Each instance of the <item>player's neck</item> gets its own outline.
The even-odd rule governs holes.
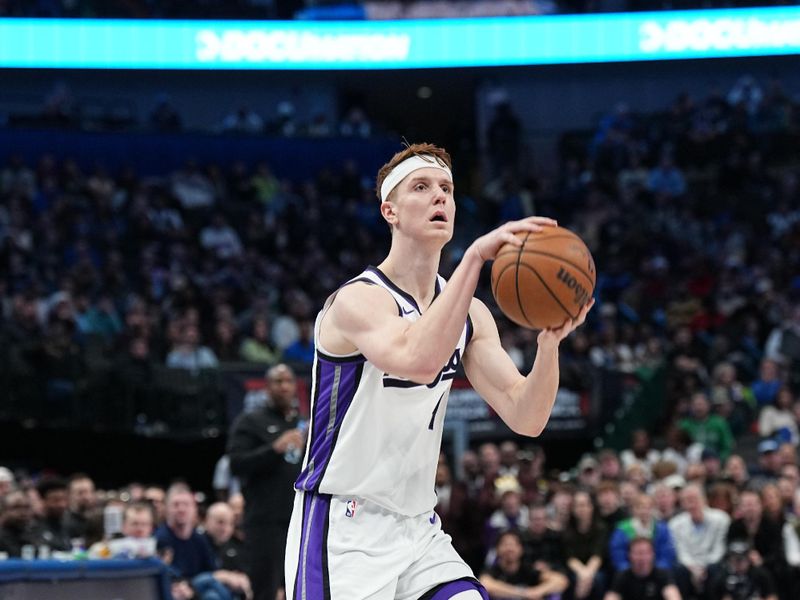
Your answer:
[[[379,267],[397,286],[413,296],[422,310],[430,304],[435,293],[435,284],[438,271],[440,256],[439,252],[432,253],[426,248],[399,247],[393,244],[389,254]]]

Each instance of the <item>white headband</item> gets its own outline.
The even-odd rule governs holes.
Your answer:
[[[452,179],[452,175],[451,170],[442,164],[436,157],[427,154],[425,155],[413,155],[400,163],[389,173],[382,183],[380,191],[381,199],[384,203],[393,189],[406,177],[411,173],[422,168],[435,168],[444,172]]]

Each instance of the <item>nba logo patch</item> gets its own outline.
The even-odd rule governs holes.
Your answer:
[[[357,500],[352,499],[346,502],[346,517],[351,518],[355,516],[357,505]]]

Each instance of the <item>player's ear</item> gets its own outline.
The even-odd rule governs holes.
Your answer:
[[[392,225],[397,222],[397,217],[394,203],[391,201],[386,201],[381,203],[380,210],[383,217],[388,223]]]

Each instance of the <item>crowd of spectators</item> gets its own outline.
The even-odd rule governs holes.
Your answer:
[[[442,461],[437,478],[441,516],[457,547],[501,598],[504,584],[535,587],[526,597],[567,587],[579,598],[597,598],[609,587],[625,599],[637,585],[618,575],[629,571],[681,590],[682,595],[715,594],[733,582],[760,587],[760,596],[795,597],[800,552],[795,525],[800,368],[800,171],[794,150],[800,137],[800,109],[780,83],[743,78],[730,90],[713,90],[703,99],[681,94],[661,113],[644,115],[617,105],[580,144],[565,138],[563,168],[557,180],[521,178],[512,157],[481,190],[459,193],[459,227],[469,232],[532,212],[554,216],[588,242],[598,266],[597,304],[587,324],[563,344],[563,381],[578,387],[591,385],[591,369],[612,369],[642,377],[661,367],[666,369],[665,404],[656,425],[666,440],[654,449],[647,431],[637,431],[626,452],[584,457],[572,473],[546,473],[542,449],[518,449],[512,441]],[[350,163],[305,182],[286,181],[267,164],[220,166],[191,163],[166,178],[147,178],[128,170],[114,174],[43,156],[35,166],[13,157],[0,169],[0,283],[3,325],[0,352],[13,395],[32,389],[53,401],[82,394],[90,378],[107,367],[133,385],[147,380],[155,364],[193,374],[217,368],[221,361],[248,361],[265,367],[286,356],[308,365],[310,321],[328,292],[382,255],[388,240],[369,181]],[[70,494],[59,481],[42,480],[37,489],[23,481],[23,494],[3,488],[3,533],[14,553],[37,513],[37,545],[69,548],[64,522]],[[499,321],[503,343],[522,369],[535,352],[535,335]],[[243,579],[214,578],[185,580],[186,593],[205,584],[245,590]],[[197,521],[187,494],[180,494],[189,505],[174,530],[191,539]],[[457,238],[443,257],[443,273],[451,269],[464,245]],[[738,454],[742,438],[760,436],[756,457]],[[126,499],[139,499],[136,487]]]

